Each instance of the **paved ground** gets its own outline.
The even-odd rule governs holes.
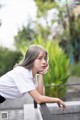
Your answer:
[[[23,109],[19,109],[17,110],[3,110],[5,111],[1,110],[0,113],[0,120],[24,120],[24,114]]]

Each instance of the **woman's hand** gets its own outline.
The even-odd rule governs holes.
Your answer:
[[[62,108],[62,110],[64,110],[66,106],[64,102],[60,99],[58,99],[57,103],[60,108]]]

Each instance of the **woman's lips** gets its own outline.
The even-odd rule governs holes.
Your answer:
[[[41,68],[45,69],[47,67],[43,66]]]

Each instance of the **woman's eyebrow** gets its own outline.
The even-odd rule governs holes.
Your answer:
[[[39,55],[38,57],[43,57],[43,55]]]

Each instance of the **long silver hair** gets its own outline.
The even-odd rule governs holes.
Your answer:
[[[47,52],[42,46],[38,45],[31,45],[26,52],[24,58],[21,63],[18,64],[18,66],[22,66],[26,68],[26,69],[30,69],[29,70],[33,68],[34,62],[35,60],[38,56],[41,51],[43,51],[45,53],[46,59],[48,57],[48,53]]]

